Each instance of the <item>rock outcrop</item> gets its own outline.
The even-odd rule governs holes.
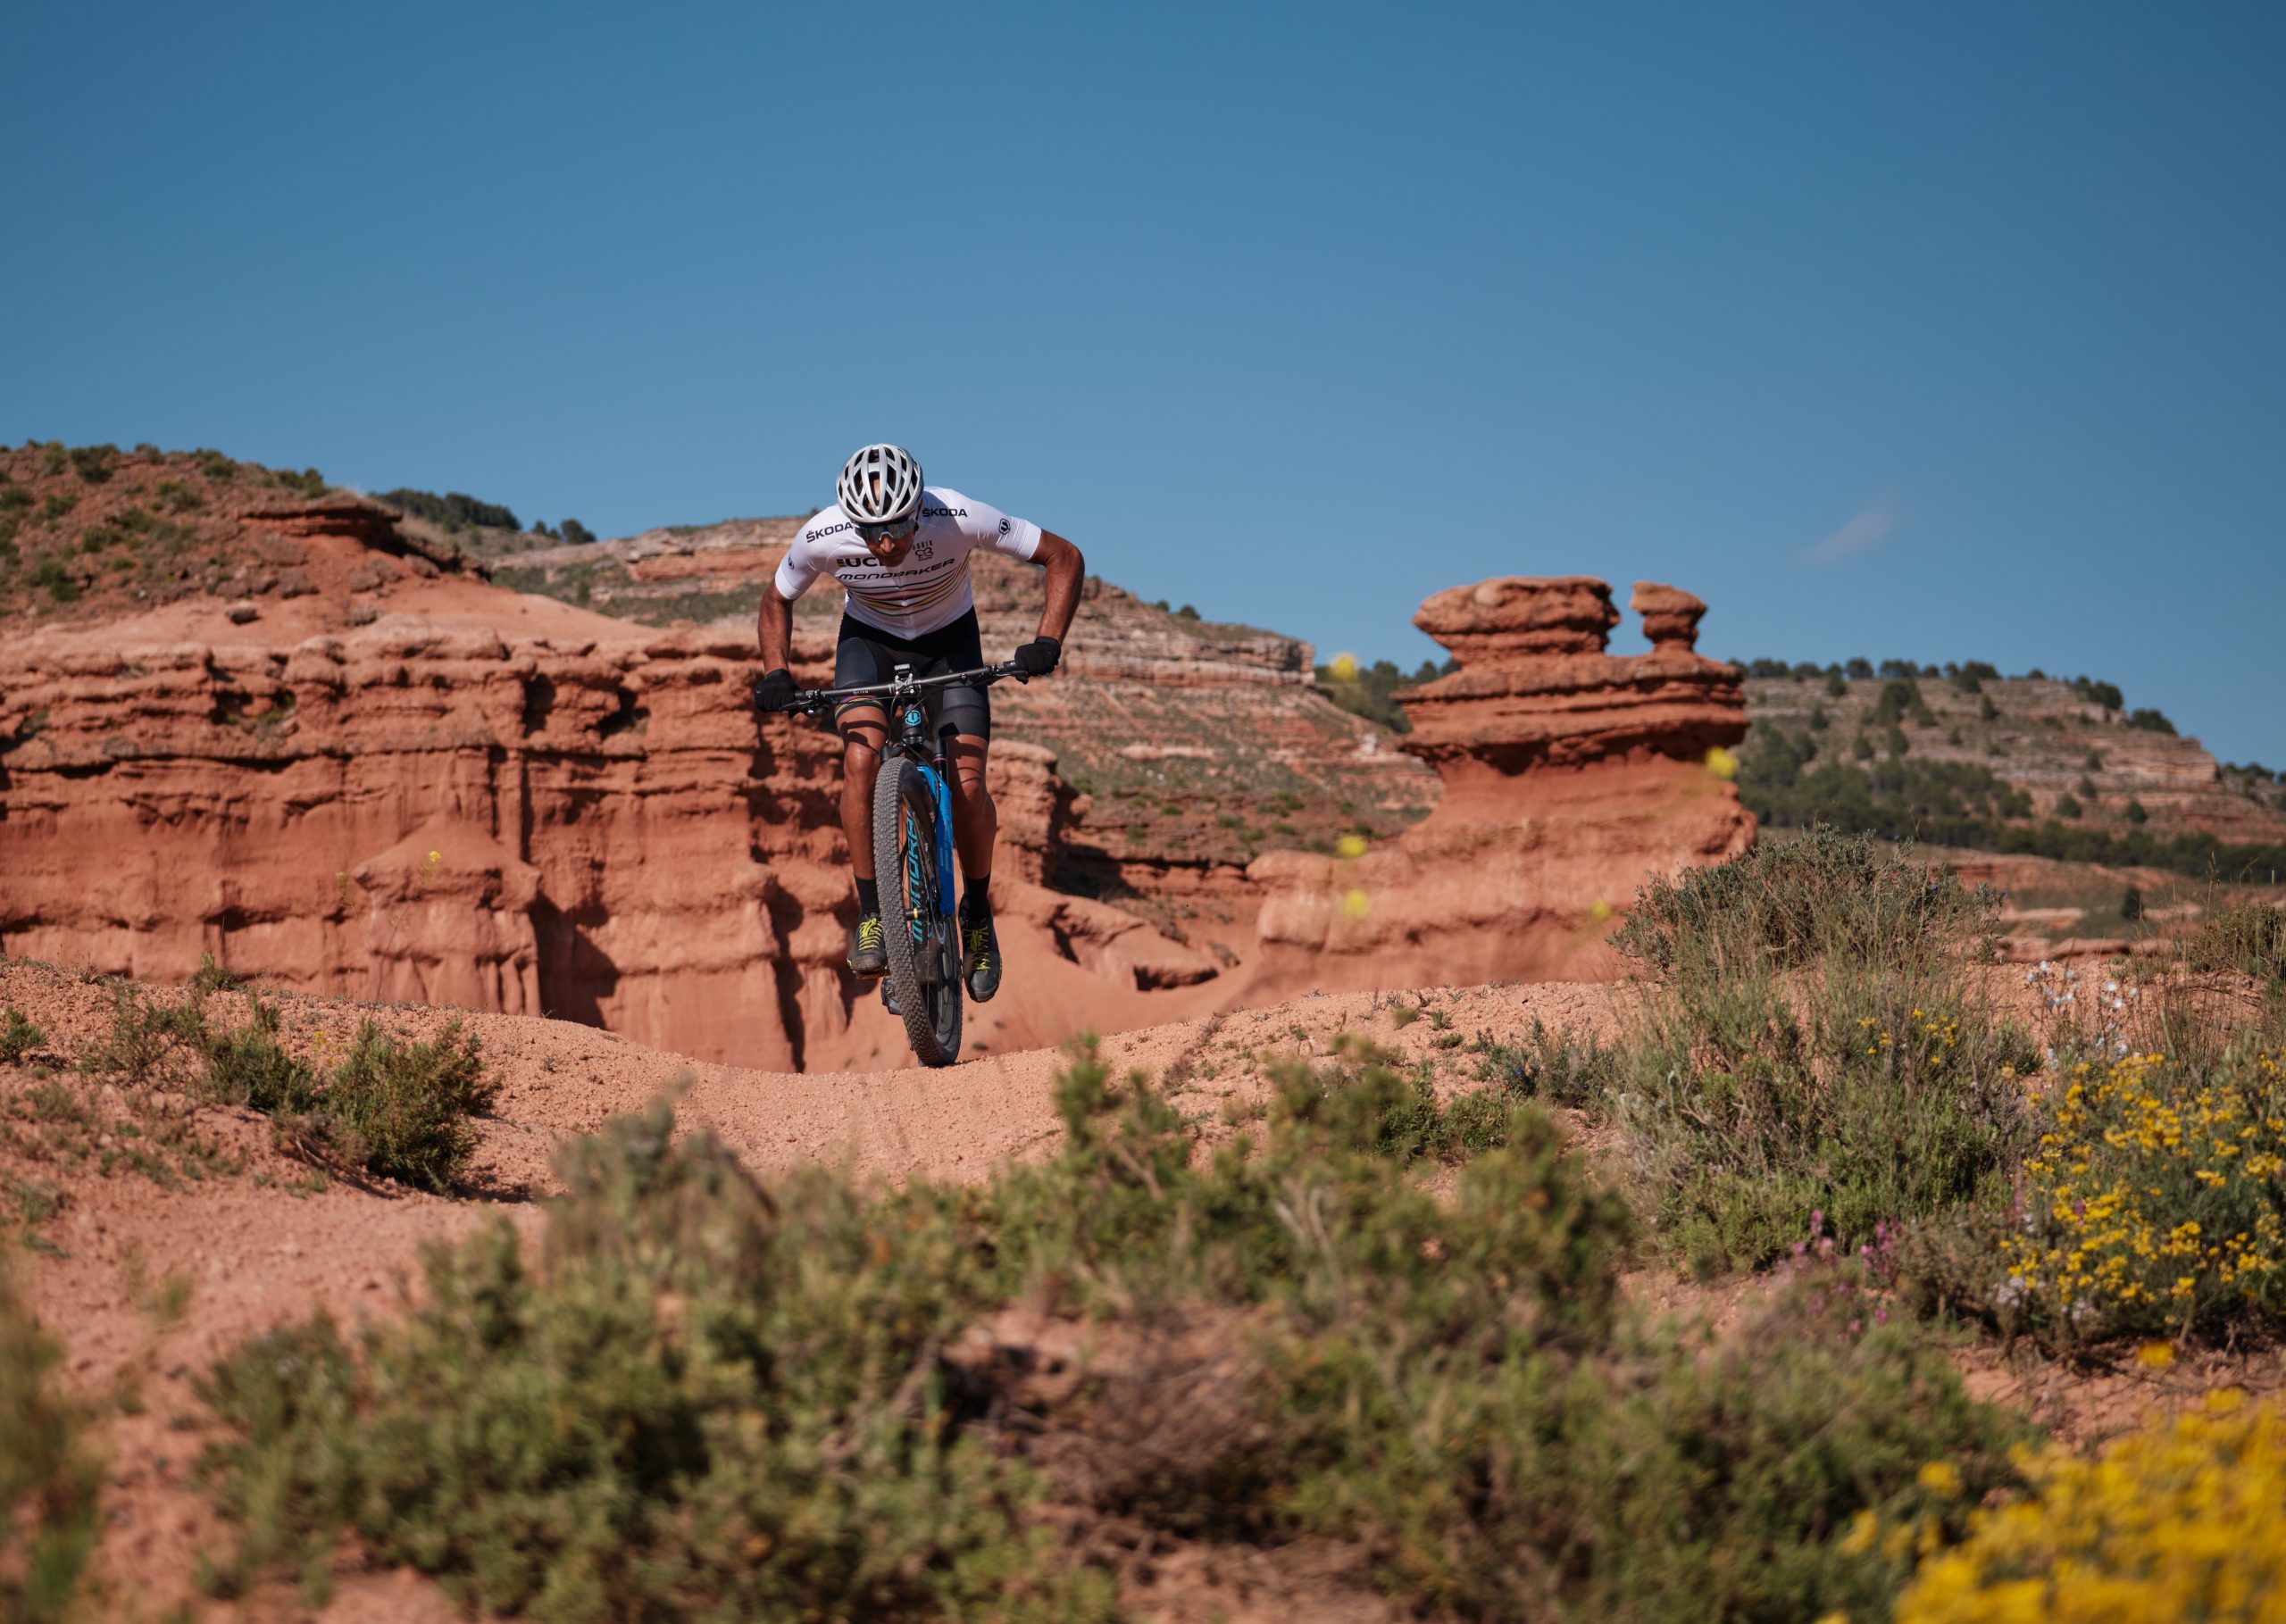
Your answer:
[[[697,1056],[791,1070],[872,1053],[861,1024],[882,1014],[841,964],[853,907],[836,810],[837,739],[806,722],[774,718],[758,729],[748,704],[752,636],[734,629],[659,632],[605,622],[604,637],[562,629],[507,637],[483,625],[401,612],[278,648],[255,642],[138,643],[85,633],[34,635],[0,653],[0,951],[158,981],[185,979],[205,954],[256,982],[371,1000],[410,1000],[577,1019]],[[1056,954],[1126,994],[1212,978],[1217,968],[1121,909],[1041,889],[1080,803],[1046,749],[1011,741],[993,753],[993,785],[1002,807],[1001,913],[1023,946]],[[828,680],[831,645],[809,627],[797,639],[802,680]]]
[[[1258,920],[1262,954],[1254,985],[1258,992],[1602,977],[1616,970],[1603,923],[1649,878],[1733,856],[1752,844],[1755,820],[1739,803],[1725,753],[1747,730],[1740,671],[1694,652],[1703,602],[1672,587],[1639,582],[1633,601],[1655,647],[1646,654],[1616,657],[1605,651],[1617,616],[1606,582],[1576,578],[1501,578],[1433,595],[1414,621],[1455,655],[1457,671],[1398,694],[1413,729],[1400,746],[1435,768],[1445,791],[1434,812],[1396,840],[1350,857],[1271,853],[1248,870],[1269,893]]]

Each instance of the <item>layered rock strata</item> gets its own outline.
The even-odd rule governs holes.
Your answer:
[[[1396,840],[1348,859],[1275,852],[1256,861],[1248,874],[1269,892],[1259,918],[1258,991],[1606,977],[1619,967],[1603,941],[1607,920],[1649,879],[1738,854],[1752,843],[1755,820],[1740,804],[1723,752],[1744,737],[1747,722],[1740,671],[1694,652],[1703,602],[1669,587],[1639,582],[1632,601],[1655,646],[1644,655],[1613,656],[1606,639],[1619,618],[1606,582],[1574,578],[1499,578],[1431,595],[1414,622],[1451,652],[1458,670],[1398,694],[1413,729],[1400,746],[1433,767],[1444,787],[1437,809]]]
[[[498,633],[396,612],[349,633],[311,636],[289,646],[28,638],[0,656],[0,951],[156,981],[184,979],[206,954],[254,981],[336,995],[572,1017],[697,1057],[786,1069],[846,1057],[864,992],[842,969],[852,902],[836,809],[836,739],[807,723],[776,718],[758,729],[748,706],[751,635],[727,629],[597,637]],[[994,752],[994,784],[1003,809],[1003,912],[1128,992],[1210,979],[1215,965],[1116,908],[1039,890],[1078,804],[1047,750],[1011,742]],[[797,644],[803,681],[828,679],[830,645],[806,628]]]

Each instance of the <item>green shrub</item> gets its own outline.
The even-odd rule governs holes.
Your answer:
[[[1468,1489],[1462,1504],[1386,1467],[1373,1477],[1383,1556],[1408,1576],[1402,1591],[1442,1601],[1458,1616],[1495,1619],[1805,1620],[1833,1614],[1878,1619],[1910,1570],[1912,1553],[1857,1544],[1848,1532],[1868,1520],[1928,1521],[1958,1538],[1979,1496],[2018,1482],[2008,1452],[2023,1433],[2001,1414],[1968,1398],[1940,1352],[1918,1348],[1902,1327],[1850,1326],[1815,1305],[1823,1283],[1805,1283],[1716,1347],[1655,1340],[1567,1374],[1515,1371],[1491,1389],[1488,1406],[1422,1411],[1415,1448]],[[1439,1451],[1438,1428],[1457,1435],[1458,1449]],[[1326,1519],[1318,1527],[1355,1534],[1348,1520]],[[1950,1478],[1925,1476],[1932,1462],[1944,1462]]]
[[[2084,809],[2082,803],[2074,796],[2067,793],[2058,797],[2054,807],[2055,815],[2063,819],[2076,820],[2082,816]]]
[[[1915,1290],[2061,1351],[2124,1336],[2214,1336],[2247,1328],[2274,1337],[2286,1320],[2286,1077],[2275,1054],[2243,1040],[2210,1060],[2131,1053],[2072,1065],[2038,1102],[2038,1149],[2023,1162],[2022,1189],[2007,1214],[1990,1209],[1963,1215],[1952,1236],[1925,1237],[1912,1271]]]
[[[55,493],[45,498],[40,507],[39,519],[42,523],[54,523],[69,514],[77,505],[79,498],[76,495],[66,493]]]
[[[1919,718],[1929,713],[1917,683],[1911,677],[1902,677],[1885,682],[1869,714],[1869,725],[1875,728],[1894,728],[1908,715]]]
[[[348,1155],[370,1171],[434,1191],[446,1192],[463,1173],[479,1138],[470,1117],[489,1109],[497,1087],[486,1075],[477,1038],[455,1018],[439,1038],[430,1042],[398,1042],[369,1020],[362,1024],[347,1056],[325,1082],[325,1105]]]
[[[2038,1049],[1992,1007],[1990,990],[1969,968],[1992,934],[1997,898],[1863,837],[1821,831],[1791,845],[1766,844],[1730,862],[1647,887],[1614,945],[1665,972],[1618,1065],[1614,1103],[1655,1232],[1668,1251],[1701,1270],[1761,1264],[1824,1213],[1846,1245],[1869,1238],[1878,1224],[1938,1214],[1979,1197],[2027,1143],[2019,1071],[2037,1065]]]
[[[203,1024],[195,1040],[204,1067],[201,1093],[209,1099],[252,1109],[293,1127],[304,1127],[304,1120],[317,1114],[324,1103],[317,1078],[311,1068],[288,1053],[279,1041],[281,1021],[278,1007],[254,999],[246,1025],[221,1032]]]
[[[406,1321],[368,1332],[362,1370],[323,1319],[249,1345],[208,1377],[204,1395],[243,1437],[211,1455],[206,1467],[246,1538],[228,1577],[246,1579],[267,1562],[319,1570],[339,1530],[353,1529],[384,1560],[435,1574],[469,1606],[550,1620],[719,1617],[1109,1619],[1105,1578],[1053,1561],[1049,1533],[1023,1526],[1030,1477],[951,1424],[933,1373],[966,1302],[956,1229],[921,1203],[873,1207],[823,1175],[797,1176],[773,1202],[705,1135],[678,1142],[663,1109],[567,1152],[539,1267],[528,1270],[505,1223],[428,1263],[429,1301]]]
[[[44,1040],[44,1033],[30,1022],[21,1010],[12,1005],[0,1012],[0,1063],[14,1064],[37,1049]]]
[[[85,1073],[113,1076],[131,1087],[188,1080],[200,1047],[210,1036],[204,1012],[196,1004],[164,1004],[156,1003],[130,986],[113,984],[113,1022],[104,1036],[79,1056],[79,1067]]]
[[[1573,1109],[1598,1109],[1606,1104],[1617,1078],[1621,1055],[1590,1036],[1581,1042],[1566,1033],[1552,1033],[1535,1017],[1530,1038],[1515,1046],[1492,1042],[1487,1035],[1479,1037],[1473,1049],[1482,1057],[1474,1077],[1494,1084],[1514,1101],[1538,1100]]]
[[[119,453],[115,446],[105,444],[72,448],[68,454],[72,466],[81,479],[89,484],[105,483],[112,478],[119,460]]]
[[[1315,1067],[1294,1058],[1272,1065],[1272,1081],[1286,1095],[1289,1112],[1303,1112],[1302,1098],[1312,1093],[1340,1095],[1374,1119],[1372,1145],[1374,1153],[1406,1164],[1423,1157],[1452,1162],[1506,1145],[1516,1106],[1531,1096],[1527,1085],[1511,1072],[1485,1068],[1478,1076],[1494,1086],[1464,1092],[1440,1103],[1433,1081],[1433,1068],[1428,1061],[1400,1071],[1397,1054],[1346,1034],[1337,1039],[1334,1062]]]
[[[242,985],[243,979],[222,968],[212,953],[204,953],[188,985],[194,995],[201,996],[219,991],[233,990]]]
[[[355,1358],[324,1320],[250,1344],[213,1369],[202,1391],[232,1430],[204,1470],[242,1537],[225,1588],[277,1567],[317,1581],[345,1533],[377,1559],[437,1575],[468,1608],[558,1618],[767,1617],[1108,1619],[1111,1579],[1048,1530],[1100,1514],[1134,1533],[1271,1544],[1313,1533],[1362,1553],[1375,1580],[1413,1609],[1468,1617],[1794,1618],[1879,1605],[1902,1575],[1895,1557],[1845,1537],[1869,1518],[1960,1520],[1975,1495],[2009,1484],[2012,1431],[1898,1330],[1828,1309],[1851,1288],[1836,1264],[1732,1343],[1633,1329],[1618,1285],[1631,1228],[1623,1203],[1591,1182],[1544,1114],[1523,1109],[1433,1197],[1406,1172],[1430,1139],[1417,1090],[1375,1053],[1355,1046],[1331,1066],[1284,1065],[1264,1133],[1199,1157],[1180,1115],[1139,1076],[1119,1085],[1085,1052],[1056,1080],[1063,1150],[973,1188],[859,1188],[826,1170],[801,1169],[765,1193],[705,1134],[679,1137],[663,1107],[566,1149],[536,1263],[505,1224],[428,1260],[429,1290],[406,1319],[368,1329]],[[1011,1387],[1033,1363],[997,1312],[1014,1300],[1024,1323],[1081,1315],[1117,1353],[1012,1428]],[[1930,1462],[1946,1462],[1964,1497],[1928,1487]],[[1051,1525],[1030,1509],[1052,1489],[1064,1507]]]
[[[2183,944],[2183,959],[2188,967],[2201,973],[2231,970],[2271,982],[2286,981],[2286,912],[2263,902],[2248,902],[2220,909],[2205,919],[2197,932]]]
[[[29,1621],[63,1619],[72,1614],[74,1593],[96,1537],[101,1472],[83,1442],[88,1418],[53,1379],[59,1352],[16,1295],[0,1255],[0,1615]]]
[[[1923,962],[1990,932],[1996,896],[1968,893],[1950,871],[1914,862],[1908,850],[1861,835],[1819,828],[1791,842],[1764,841],[1736,860],[1655,880],[1639,895],[1626,920],[1608,938],[1616,950],[1664,973],[1719,974],[1727,967],[1797,968],[1831,955],[1868,962],[1904,954]]]
[[[480,1137],[470,1118],[488,1109],[497,1087],[486,1073],[477,1039],[455,1018],[435,1041],[399,1041],[370,1020],[362,1023],[344,1061],[322,1075],[286,1050],[280,1040],[282,1020],[278,1007],[254,997],[246,1024],[226,1030],[209,1020],[201,992],[186,1003],[162,1005],[129,987],[117,991],[113,1028],[79,1062],[83,1071],[118,1076],[131,1085],[168,1084],[217,1102],[251,1108],[270,1116],[303,1154],[339,1159],[368,1172],[444,1194],[462,1178]]]
[[[50,559],[42,562],[32,572],[29,579],[31,584],[46,589],[52,600],[59,604],[76,602],[81,595],[80,585],[57,560]]]

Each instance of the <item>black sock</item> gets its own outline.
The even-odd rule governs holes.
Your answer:
[[[879,915],[880,908],[876,880],[869,879],[855,879],[855,883],[862,913],[867,915]]]
[[[964,919],[972,922],[989,920],[991,916],[991,907],[989,895],[989,875],[969,879],[964,888],[962,904],[962,912]]]

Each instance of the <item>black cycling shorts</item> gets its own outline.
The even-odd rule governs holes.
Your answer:
[[[908,664],[918,677],[983,666],[980,629],[973,608],[947,625],[909,640],[884,632],[845,614],[839,628],[834,685],[837,688],[888,683],[898,663]],[[982,687],[955,687],[931,691],[925,696],[931,738],[948,726],[955,734],[989,739],[990,713],[988,692]],[[862,699],[841,702],[835,710],[838,724],[854,710],[869,707],[887,708],[882,701]]]

